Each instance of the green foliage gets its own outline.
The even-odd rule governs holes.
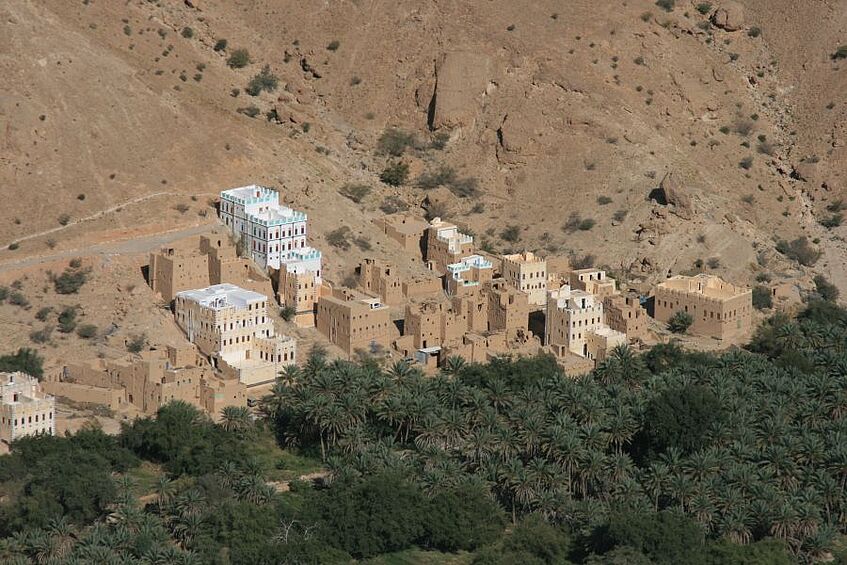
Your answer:
[[[697,11],[702,15],[706,15],[710,12],[712,8],[712,4],[709,2],[701,2],[696,5]]]
[[[350,239],[352,236],[352,230],[347,226],[341,226],[327,233],[326,238],[327,243],[334,247],[343,250],[350,250]]]
[[[46,306],[39,309],[35,316],[39,321],[46,321],[49,316],[52,312],[52,307]]]
[[[256,106],[251,104],[250,106],[238,108],[236,111],[249,117],[254,118],[258,116],[262,111]]]
[[[687,312],[683,311],[676,311],[671,317],[668,322],[668,329],[674,333],[686,333],[688,329],[693,323],[693,316]]]
[[[257,96],[264,91],[271,92],[275,91],[278,85],[278,77],[271,72],[269,65],[265,65],[259,73],[252,78],[245,89],[245,92],[251,96]]]
[[[609,204],[613,202],[613,199],[605,195],[602,195],[597,198],[597,203],[600,205],[605,205]]]
[[[515,243],[521,239],[520,231],[520,227],[516,225],[510,225],[503,229],[500,235],[503,240],[511,243]]]
[[[595,549],[600,554],[612,548],[629,547],[637,550],[649,559],[651,563],[671,565],[682,563],[693,564],[697,563],[705,564],[704,555],[705,543],[703,531],[696,522],[674,512],[666,511],[656,513],[626,510],[612,513],[606,527],[600,529],[594,539]]]
[[[428,502],[425,528],[426,545],[444,551],[454,552],[460,550],[471,551],[483,545],[493,542],[500,535],[505,524],[505,516],[502,510],[482,487],[471,485],[460,488],[440,489]]]
[[[417,180],[415,184],[424,189],[431,189],[440,186],[445,186],[455,194],[460,197],[470,197],[475,196],[478,190],[478,182],[476,178],[472,177],[459,177],[455,169],[449,166],[441,164],[437,169],[423,173]]]
[[[776,250],[790,259],[794,260],[804,266],[813,266],[821,256],[821,252],[813,248],[806,237],[801,237],[789,242],[785,240],[779,240],[776,245]]]
[[[240,48],[234,50],[232,52],[227,60],[227,65],[235,69],[244,68],[252,62],[251,57],[248,50]]]
[[[280,316],[286,321],[292,321],[296,315],[296,310],[293,306],[285,305],[280,310]]]
[[[127,350],[131,353],[139,354],[146,345],[147,341],[146,334],[141,333],[130,337],[126,343]]]
[[[348,183],[339,188],[339,193],[349,199],[356,203],[360,203],[371,193],[371,187],[365,184]]]
[[[414,133],[406,132],[397,128],[392,128],[384,130],[377,142],[377,153],[394,157],[401,157],[407,148],[416,148],[418,143]]]
[[[408,210],[408,205],[400,198],[394,195],[390,195],[384,199],[380,205],[380,210],[386,214],[393,214],[399,212]]]
[[[749,37],[754,38],[758,38],[761,34],[761,28],[757,27],[758,26],[754,26],[749,29],[747,33]]]
[[[193,37],[194,35],[194,30],[190,27],[184,27],[181,32],[182,37],[185,38],[189,39]]]
[[[86,339],[94,338],[97,334],[98,329],[96,325],[92,324],[81,324],[77,329],[77,335],[81,338]]]
[[[65,307],[60,313],[58,317],[59,327],[59,331],[63,333],[69,333],[73,332],[77,325],[77,309],[74,307]]]
[[[384,183],[391,186],[401,186],[407,182],[409,171],[409,167],[406,163],[399,161],[388,164],[380,175],[380,180]]]
[[[163,464],[169,473],[178,476],[183,474],[200,475],[214,471],[224,461],[244,461],[244,447],[236,437],[215,425],[196,408],[182,401],[174,401],[159,409],[155,418],[138,418],[130,425],[122,425],[121,444],[146,460]]]
[[[832,56],[832,59],[837,60],[843,59],[847,59],[847,44],[838,47]]]
[[[715,395],[707,388],[695,385],[687,385],[666,390],[648,401],[644,413],[644,426],[639,442],[639,451],[660,454],[672,449],[685,453],[690,453],[703,447],[710,428],[720,422],[722,417],[720,404]]]
[[[673,11],[675,4],[675,0],[656,0],[655,5],[667,12]]]
[[[91,268],[82,268],[81,262],[71,261],[71,264],[59,275],[53,277],[54,290],[58,294],[74,294],[78,293],[81,287],[86,283],[91,272]]]
[[[752,303],[755,308],[759,310],[768,309],[773,306],[772,294],[769,287],[762,285],[756,285],[752,290]]]
[[[838,227],[842,224],[844,216],[843,213],[838,212],[833,214],[832,215],[821,220],[820,223],[822,226],[830,229],[833,228]]]
[[[838,288],[834,285],[823,275],[816,275],[813,279],[816,288],[816,292],[821,299],[825,301],[834,302],[838,299],[839,293]]]
[[[226,50],[228,43],[227,39],[221,39],[217,40],[213,48],[213,50],[217,52],[224,51]]]
[[[13,372],[20,371],[40,379],[43,375],[43,359],[35,350],[27,348],[19,348],[15,354],[8,354],[0,356],[0,372]]]
[[[337,40],[332,40],[327,46],[327,50],[332,51],[334,51],[333,52],[338,50],[340,46],[340,42]]]

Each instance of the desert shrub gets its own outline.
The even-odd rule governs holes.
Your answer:
[[[743,119],[739,119],[734,122],[733,129],[738,135],[747,136],[752,131],[753,127],[753,123],[751,120]]]
[[[132,29],[129,25],[125,25],[123,28],[123,31],[125,35],[130,36],[132,35]]]
[[[800,237],[790,242],[783,240],[779,240],[776,245],[776,250],[790,259],[794,260],[804,266],[813,266],[821,256],[821,252],[813,248],[806,237]]]
[[[327,50],[332,51],[334,51],[333,52],[338,50],[340,46],[340,42],[337,40],[333,40],[326,46]]]
[[[612,217],[614,221],[621,222],[627,217],[628,211],[624,209],[620,209],[615,212]]]
[[[245,67],[251,63],[251,58],[248,49],[237,49],[232,52],[227,60],[227,64],[232,68],[239,69]]]
[[[398,128],[391,128],[385,130],[381,135],[377,143],[377,149],[378,153],[398,157],[404,153],[407,148],[415,148],[417,144],[415,133],[406,132]]]
[[[773,143],[766,141],[761,141],[757,147],[757,151],[762,154],[766,155],[773,156],[776,151],[776,147]]]
[[[644,22],[648,22],[650,21],[652,17],[652,13],[648,11],[644,12],[640,15],[640,19]]]
[[[469,213],[474,214],[478,214],[483,213],[485,209],[485,205],[481,202],[478,202],[470,209]]]
[[[694,320],[690,313],[683,311],[676,311],[671,317],[668,322],[668,329],[674,333],[686,333],[688,329],[692,324]]]
[[[755,198],[753,194],[748,194],[741,197],[741,201],[744,203],[753,205]]]
[[[838,47],[832,56],[833,60],[847,59],[847,44]]]
[[[821,220],[820,223],[823,227],[829,228],[833,228],[837,227],[841,225],[843,221],[843,213],[839,212]]]
[[[590,268],[594,266],[595,262],[595,255],[587,254],[582,256],[570,255],[570,265],[575,269],[581,269]]]
[[[371,242],[370,244],[370,239],[364,236],[358,236],[353,239],[353,243],[362,251],[368,251],[372,249]]]
[[[249,117],[254,118],[260,114],[260,109],[256,106],[251,104],[250,106],[238,108],[236,111]]]
[[[637,65],[644,65],[645,61],[644,57],[642,56],[638,56],[632,61]],[[594,167],[592,163],[592,167],[588,170],[593,170]]]
[[[29,301],[23,293],[19,291],[15,290],[10,293],[8,299],[9,303],[13,305],[25,308],[29,306]]]
[[[62,213],[58,218],[58,223],[63,226],[66,226],[70,221],[70,215],[66,213]]]
[[[756,281],[762,283],[770,282],[772,279],[771,275],[768,273],[763,271],[758,273],[757,274],[755,278]]]
[[[382,182],[391,186],[400,186],[406,183],[408,178],[409,170],[408,164],[399,161],[388,164],[380,175],[380,179]]]
[[[218,52],[226,50],[228,43],[227,39],[222,39],[217,40],[213,48],[214,51]]]
[[[13,242],[9,244],[8,249],[12,251],[19,249],[20,245],[18,242]]]
[[[756,38],[760,36],[761,34],[761,30],[759,27],[753,26],[748,31],[748,36],[752,38]]]
[[[515,243],[520,240],[520,227],[516,225],[510,225],[503,230],[500,235],[503,240],[511,243]]]
[[[430,221],[437,217],[444,218],[448,215],[448,211],[446,203],[442,201],[438,201],[427,204],[425,212],[425,220]]]
[[[673,11],[675,4],[675,0],[656,0],[655,5],[667,12]]]
[[[9,288],[5,286],[0,286],[0,303],[2,303],[6,301],[9,296]]]
[[[433,149],[437,150],[441,150],[445,149],[450,138],[449,134],[445,132],[437,132],[433,137],[430,146]]]
[[[50,339],[52,335],[53,327],[48,325],[41,329],[30,332],[29,336],[31,341],[35,343],[42,344],[47,343]]]
[[[613,199],[605,195],[602,195],[597,198],[597,203],[600,205],[605,205],[609,204],[613,202]]]
[[[698,12],[702,15],[706,15],[707,14],[711,11],[712,5],[710,2],[701,2],[696,5],[696,8]]]
[[[350,243],[349,239],[352,234],[351,229],[347,226],[341,226],[327,233],[326,238],[327,243],[337,248],[344,250],[350,249]]]
[[[181,32],[182,37],[189,39],[193,37],[194,35],[194,30],[190,27],[184,27]]]
[[[831,212],[836,213],[841,211],[845,209],[845,205],[843,200],[839,198],[834,201],[826,206],[826,209]]]
[[[92,324],[81,324],[77,329],[77,335],[81,338],[86,339],[94,338],[97,334],[98,329],[96,325]]]
[[[83,285],[87,282],[91,269],[84,269],[81,265],[81,261],[77,260],[72,260],[70,265],[59,275],[53,277],[54,288],[56,293],[61,294],[76,294]]]
[[[63,333],[70,333],[76,329],[77,323],[76,319],[77,317],[77,309],[73,307],[65,307],[60,313],[58,317],[59,327],[59,331]]]
[[[187,212],[190,208],[190,206],[184,203],[179,203],[174,207],[179,213],[183,214]]]
[[[370,186],[364,184],[348,183],[339,188],[339,193],[354,202],[359,203],[363,201],[368,196],[371,191]]]
[[[408,205],[397,196],[392,195],[385,198],[380,205],[380,210],[387,214],[393,214],[399,212],[408,210]]]
[[[595,226],[596,222],[594,219],[589,218],[585,218],[580,221],[577,228],[581,231],[589,231]]]
[[[562,230],[567,233],[573,233],[577,231],[582,220],[580,216],[577,212],[571,212],[571,213],[565,223],[562,227]]]
[[[52,311],[52,307],[46,306],[38,310],[35,316],[39,321],[46,321]]]
[[[455,169],[447,165],[442,164],[434,170],[425,172],[417,179],[416,184],[423,189],[431,189],[440,186],[445,186],[455,194],[460,197],[468,197],[476,195],[478,182],[476,178],[472,177],[459,177]]]
[[[296,309],[292,306],[288,305],[284,305],[284,306],[280,308],[280,315],[285,321],[289,322],[293,320],[296,314]]]
[[[816,288],[816,292],[821,299],[826,301],[835,302],[839,295],[839,289],[833,284],[823,275],[816,275],[813,280]]]
[[[712,257],[707,260],[707,264],[710,269],[715,269],[719,267],[720,265],[720,259],[717,257]]]
[[[752,303],[755,308],[759,310],[768,309],[773,306],[772,294],[769,288],[763,285],[757,285],[752,290]]]
[[[138,353],[145,347],[147,339],[146,334],[141,334],[133,335],[126,343],[127,350],[132,353]]]
[[[259,73],[252,78],[245,89],[246,93],[252,96],[258,96],[262,91],[273,92],[278,87],[278,77],[271,72],[269,65],[265,65]]]
[[[744,158],[739,162],[739,166],[743,169],[748,170],[752,167],[753,161],[753,156],[749,156]]]

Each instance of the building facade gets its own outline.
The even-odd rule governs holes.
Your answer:
[[[55,399],[42,391],[41,386],[36,378],[21,372],[0,373],[0,439],[8,444],[21,437],[42,434],[55,435]]]
[[[676,312],[687,312],[692,316],[693,322],[689,329],[690,333],[726,340],[736,341],[747,339],[752,329],[752,289],[733,285],[713,275],[700,274],[690,277],[681,275],[675,276],[657,285],[654,291],[654,315],[657,320],[667,323]]]
[[[426,252],[425,259],[430,264],[432,269],[441,274],[447,273],[448,265],[459,262],[465,257],[474,254],[474,245],[472,236],[461,233],[456,225],[444,221],[436,217],[430,222],[426,236]]]
[[[321,252],[307,245],[307,214],[280,204],[278,191],[255,185],[250,185],[221,192],[220,217],[226,226],[233,231],[246,253],[259,265],[264,268],[281,269],[283,265],[296,264],[298,273],[311,272],[319,286],[321,280]]]
[[[429,225],[426,221],[407,213],[399,213],[387,215],[373,222],[382,230],[384,234],[398,242],[404,249],[408,253],[415,257],[420,257],[422,240],[423,236]]]
[[[530,306],[541,306],[546,305],[548,276],[547,263],[545,259],[537,256],[530,252],[519,254],[506,255],[502,257],[501,273],[504,280],[514,287],[528,295]]]
[[[273,380],[278,372],[287,365],[296,364],[296,346],[294,340],[285,336],[276,337],[273,322],[267,313],[268,301],[267,296],[229,284],[219,284],[207,288],[180,292],[175,299],[175,318],[178,325],[201,352],[211,357],[214,363],[222,362],[228,367],[238,371],[240,380],[250,386]]]
[[[320,297],[317,308],[317,328],[332,344],[336,345],[350,355],[358,350],[371,351],[389,346],[392,341],[392,324],[389,307],[381,303],[379,299],[360,295],[352,291],[337,291],[330,295]]]
[[[548,292],[545,327],[545,344],[552,348],[556,355],[562,357],[569,353],[597,361],[602,360],[610,349],[618,345],[626,344],[626,335],[611,329],[605,324],[603,303],[599,298],[584,290],[573,289],[566,285],[556,290]]]
[[[447,265],[446,289],[449,296],[464,296],[477,293],[484,285],[492,280],[493,276],[492,262],[479,255],[474,254],[464,257],[461,261]]]
[[[645,341],[648,336],[648,317],[646,309],[641,304],[637,296],[626,296],[615,294],[603,298],[606,323],[610,328],[625,334],[628,341]]]
[[[569,275],[569,281],[571,289],[582,290],[601,298],[612,295],[617,293],[616,283],[615,279],[608,277],[605,271],[600,269],[589,268],[571,271]]]

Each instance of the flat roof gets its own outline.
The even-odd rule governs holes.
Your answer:
[[[238,308],[243,308],[249,303],[268,300],[267,296],[257,292],[252,291],[242,288],[230,283],[223,283],[200,289],[189,290],[178,292],[176,296],[199,303],[202,306],[218,310],[231,306]]]
[[[244,186],[221,191],[221,197],[224,198],[242,201],[257,200],[263,200],[270,199],[274,197],[278,198],[278,192],[273,189],[254,184]]]

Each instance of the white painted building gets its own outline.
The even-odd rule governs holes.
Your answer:
[[[232,368],[242,382],[248,386],[272,381],[283,367],[296,363],[296,340],[287,336],[276,336],[272,319],[267,315],[268,296],[227,283],[201,289],[178,292],[175,299],[175,318],[178,325],[186,334],[189,341],[193,343],[205,354],[210,356],[214,364],[220,369]]]
[[[293,263],[298,265],[297,269],[314,273],[319,284],[321,277],[321,251],[307,246],[307,214],[292,209],[279,203],[279,194],[276,190],[256,185],[249,185],[221,192],[220,217],[224,224],[240,239],[245,250],[256,263],[265,268],[280,269],[282,265]]]
[[[40,384],[36,378],[21,372],[13,373],[0,373],[0,439],[9,443],[21,437],[42,433],[55,435],[55,398],[43,392]]]

